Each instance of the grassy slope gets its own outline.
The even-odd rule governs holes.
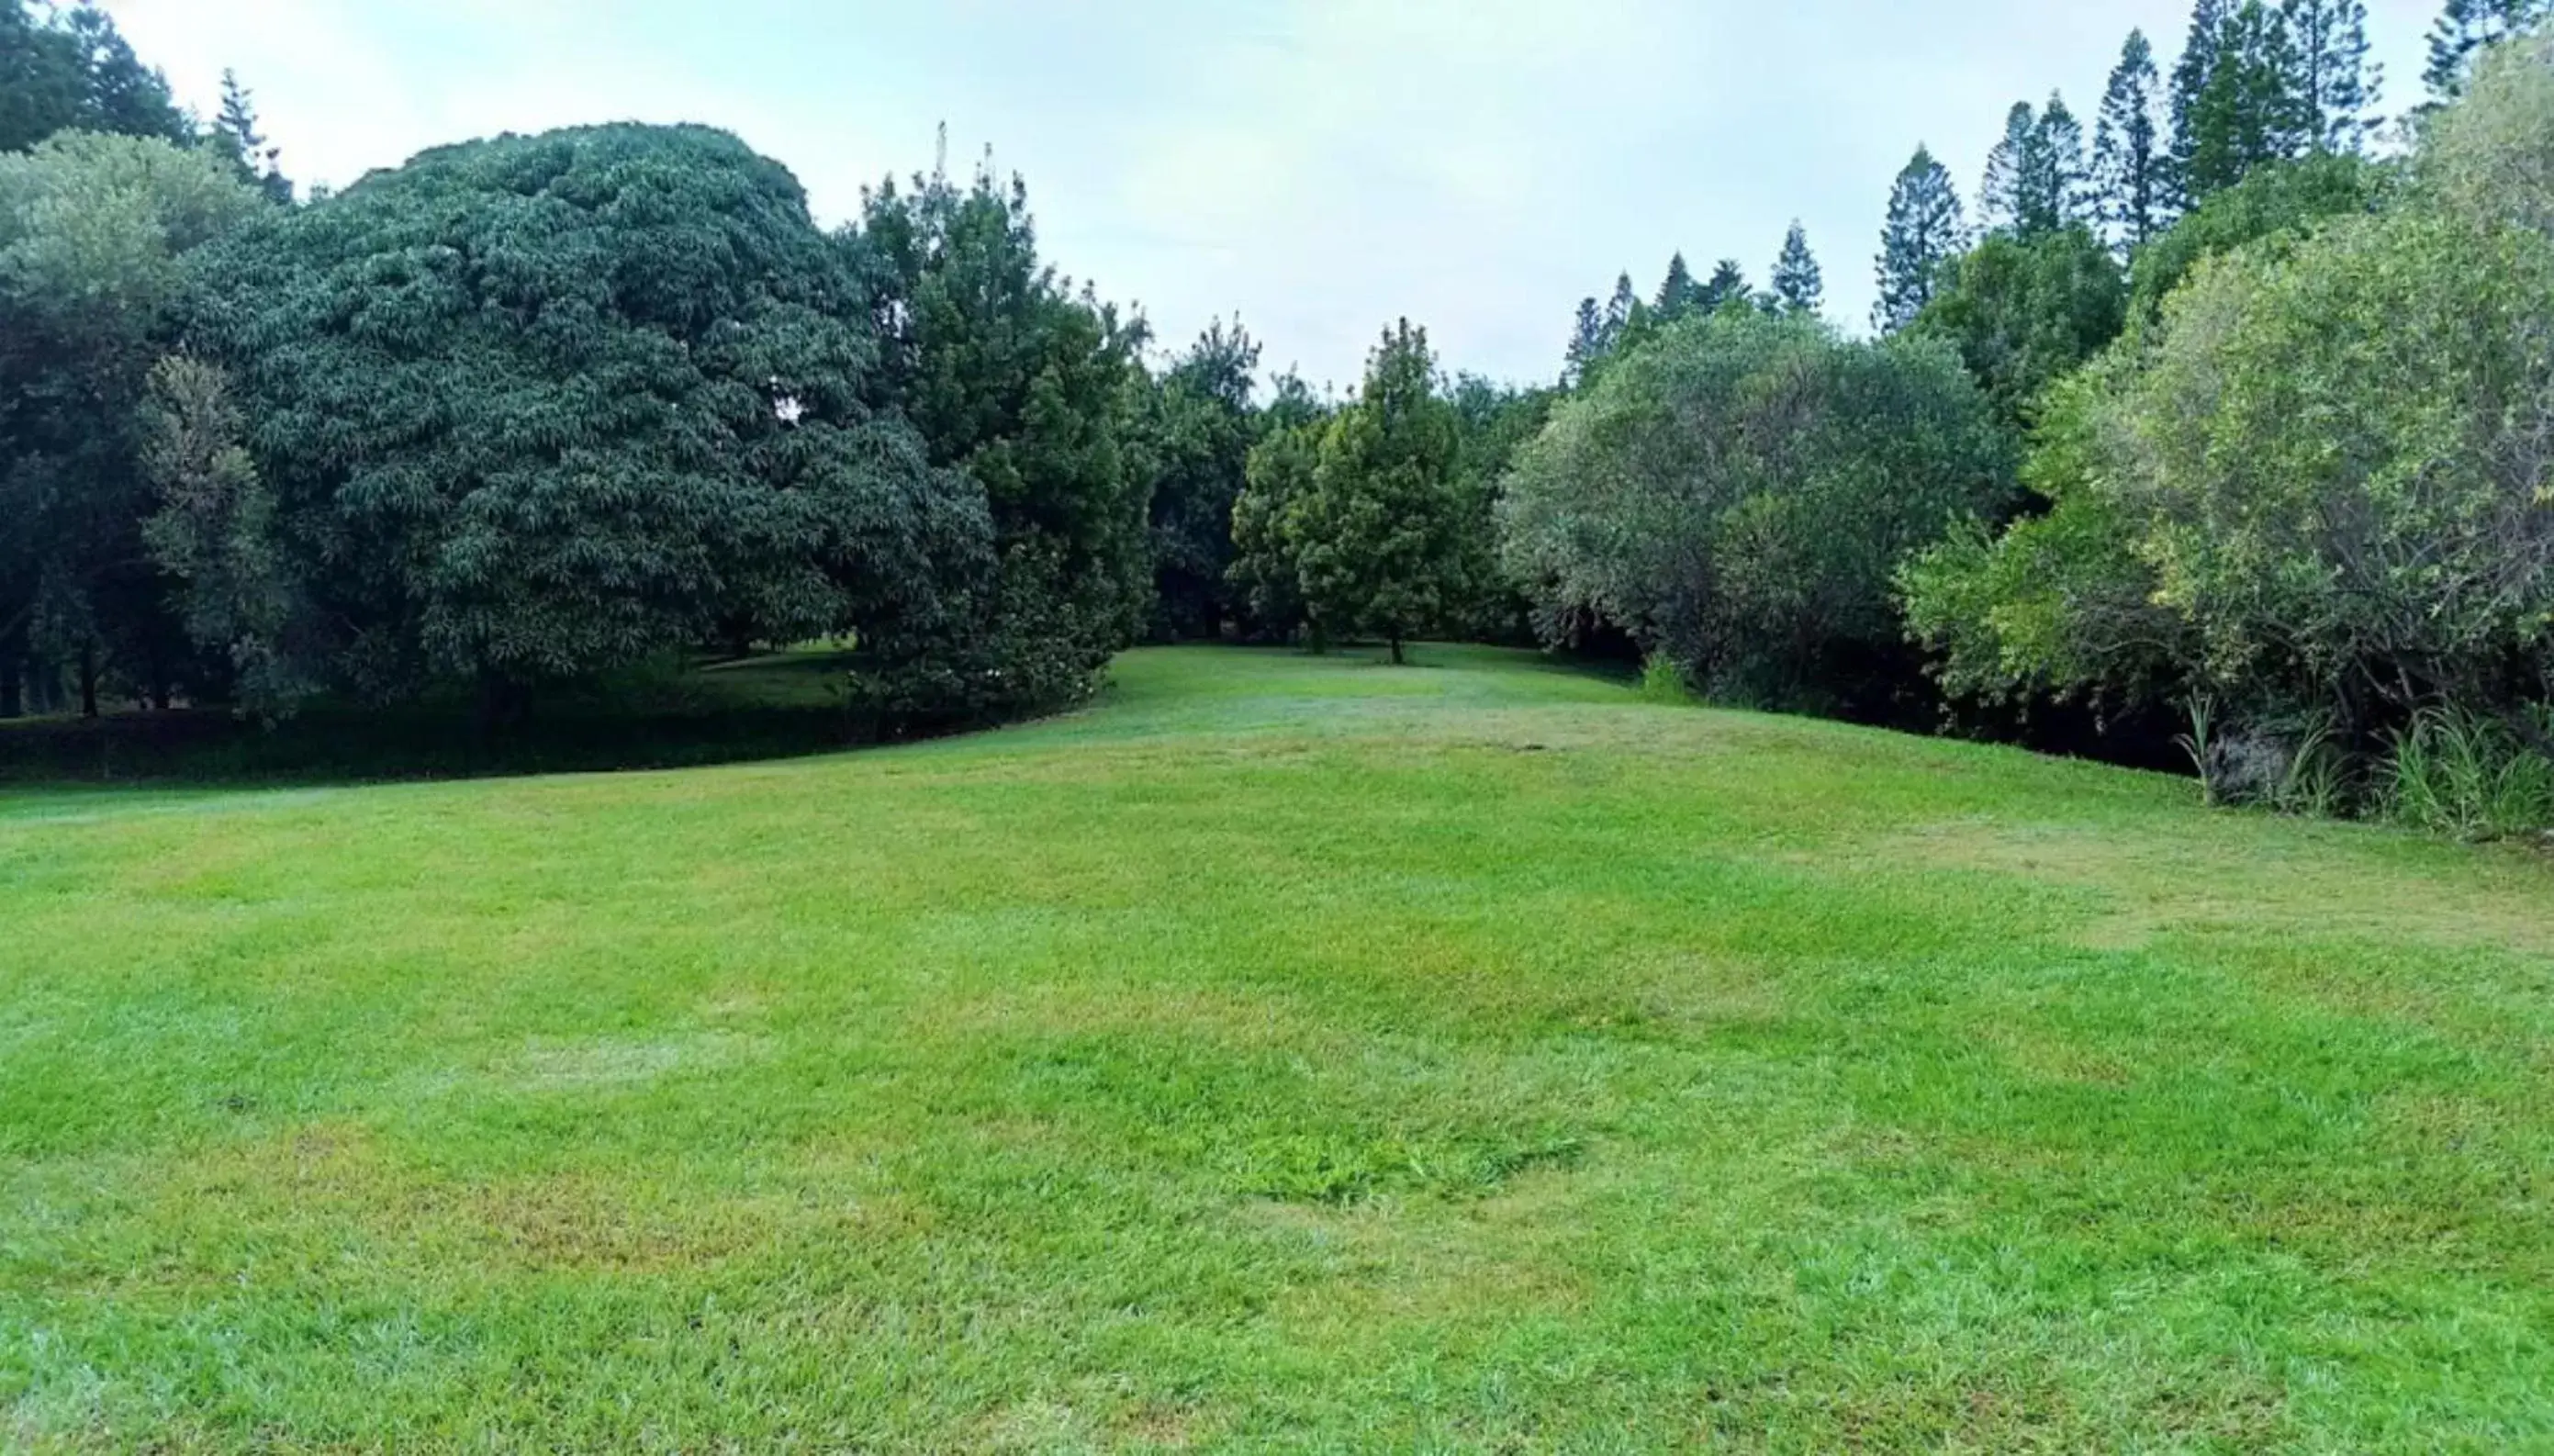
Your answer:
[[[0,796],[0,1445],[486,1444],[1009,1448],[1784,1449],[2554,1450],[2554,866],[2357,829],[2201,814],[2183,785],[1987,749],[1638,703],[1627,689],[1485,653],[1428,652],[1433,671],[1197,649],[1133,654],[1102,709],[1045,727],[867,755],[671,774],[247,794]]]

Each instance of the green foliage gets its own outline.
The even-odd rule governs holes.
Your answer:
[[[2161,301],[2156,319],[2050,396],[2026,474],[2041,507],[1998,537],[1977,528],[1916,559],[1901,576],[1910,620],[1953,692],[1977,696],[2091,695],[2134,705],[2174,697],[2216,703],[2220,716],[2199,762],[2217,797],[2308,813],[2366,805],[2369,759],[2390,759],[2387,794],[2416,822],[2462,834],[2514,832],[2526,813],[2477,807],[2524,797],[2539,743],[2503,739],[2497,728],[2539,711],[2554,680],[2554,500],[2543,485],[2554,424],[2554,244],[2541,176],[2554,136],[2554,84],[2534,41],[2485,60],[2472,100],[2427,119],[2407,189],[2368,163],[2339,155],[2266,168],[2210,200],[2139,259],[2139,299]]]
[[[2133,30],[2124,44],[2121,58],[2110,76],[2097,120],[2089,180],[2093,218],[2126,257],[2144,247],[2167,223],[2170,190],[2169,166],[2158,115],[2161,82],[2150,44],[2142,31]]]
[[[1324,432],[1310,490],[1293,499],[1284,529],[1308,616],[1324,634],[1369,633],[1387,638],[1395,663],[1400,663],[1406,638],[1441,621],[1461,598],[1465,509],[1454,483],[1460,432],[1454,410],[1440,392],[1437,366],[1424,332],[1403,321],[1387,332],[1372,358],[1358,401],[1335,415]]]
[[[537,685],[644,661],[672,646],[857,632],[883,667],[945,651],[951,637],[971,638],[989,535],[982,490],[958,473],[932,469],[911,429],[874,407],[878,358],[861,250],[816,229],[795,179],[722,132],[620,125],[438,149],[304,209],[276,211],[205,255],[194,344],[228,372],[254,427],[258,472],[272,494],[277,545],[306,616],[286,638],[308,645],[302,674],[385,696],[413,694],[439,679],[485,684],[496,708]]]
[[[184,286],[183,255],[250,217],[252,198],[205,156],[156,139],[66,132],[23,154],[0,156],[0,280],[26,327],[50,330],[58,342],[93,355],[126,355],[145,348]]]
[[[2501,720],[2453,706],[2422,709],[2406,728],[2392,735],[2382,777],[2385,810],[2397,820],[2425,832],[2470,840],[2532,837],[2554,831],[2554,757],[2548,757],[2542,724],[2537,727],[2534,742]]]
[[[268,717],[290,709],[308,691],[306,655],[285,639],[300,617],[295,585],[279,556],[273,493],[266,488],[247,445],[248,428],[224,371],[187,356],[174,354],[155,367],[143,412],[142,471],[158,494],[159,507],[142,529],[154,562],[183,585],[183,627],[191,643],[221,658],[228,672],[207,673],[196,696],[228,699]]]
[[[1298,506],[1312,495],[1328,423],[1326,411],[1287,422],[1275,422],[1247,457],[1244,490],[1232,510],[1234,560],[1227,574],[1261,635],[1286,637],[1307,624],[1317,629],[1313,644],[1318,649],[1328,644],[1318,635],[1319,623],[1309,621],[1293,537],[1293,523]]]
[[[1437,627],[1465,640],[1519,644],[1533,640],[1529,606],[1499,563],[1497,507],[1516,455],[1542,431],[1560,397],[1554,390],[1511,389],[1471,375],[1457,377],[1451,397],[1458,431],[1452,487],[1460,516],[1456,562],[1446,610]]]
[[[2032,468],[2053,508],[1994,545],[1933,557],[1911,577],[1912,616],[1951,658],[1954,682],[2141,690],[2177,678],[2223,698],[2231,715],[2251,725],[2323,714],[2353,749],[2435,702],[2502,712],[2549,680],[2548,626],[2554,623],[2554,502],[2541,487],[2543,440],[2554,427],[2554,365],[2534,342],[2554,323],[2554,241],[2407,210],[2339,224],[2277,253],[2247,252],[2206,264],[2168,306],[2164,337],[2146,354],[2118,356],[2076,390]]]
[[[1990,232],[2026,239],[2070,228],[2085,219],[2087,196],[2082,131],[2061,97],[2052,93],[2045,108],[2037,111],[2028,103],[2018,103],[2009,114],[2006,134],[1990,154],[1980,199],[1982,218]]]
[[[1730,306],[1746,303],[1753,293],[1742,267],[1734,260],[1724,258],[1715,267],[1714,273],[1704,284],[1693,312],[1708,316]]]
[[[2171,74],[2168,98],[2170,126],[2168,160],[2165,175],[2171,187],[2173,211],[2185,212],[2202,200],[2189,186],[2195,149],[2200,139],[2199,120],[2205,95],[2222,51],[2223,36],[2235,0],[2196,0],[2180,55]]]
[[[1422,630],[1492,639],[1516,636],[1524,608],[1497,567],[1494,515],[1508,462],[1552,407],[1550,391],[1513,391],[1467,376],[1445,393],[1423,332],[1404,324],[1386,333],[1356,402],[1338,411],[1321,410],[1296,382],[1271,406],[1268,432],[1248,457],[1248,485],[1233,512],[1235,559],[1230,576],[1262,634],[1284,637],[1304,629],[1317,651],[1353,632],[1386,637],[1398,661],[1402,640]]]
[[[36,16],[29,0],[0,0],[0,153],[24,151],[60,132],[79,131],[154,139],[185,146],[196,139],[191,123],[174,101],[165,77],[139,60],[106,12],[85,3]]]
[[[2116,260],[2092,231],[2079,225],[2052,232],[1992,236],[1948,268],[1943,287],[1919,315],[1915,328],[1949,341],[1995,404],[1999,418],[2017,432],[2030,417],[2036,400],[2049,386],[2081,366],[2121,334],[2126,314],[2126,286]]]
[[[1150,516],[1156,580],[1152,631],[1158,638],[1216,637],[1235,612],[1227,577],[1232,561],[1233,507],[1245,485],[1247,459],[1261,432],[1252,401],[1260,348],[1237,324],[1228,329],[1219,320],[1169,370],[1152,395],[1147,442],[1155,464]]]
[[[2371,212],[2384,199],[2389,188],[2389,169],[2351,155],[2325,155],[2258,168],[2241,182],[2211,196],[2136,256],[2131,273],[2131,317],[2146,325],[2159,320],[2165,299],[2202,260],[2268,239],[2302,234],[2332,218]]]
[[[2458,216],[2485,222],[2502,222],[2554,235],[2554,32],[2539,32],[2495,48],[2478,59],[2466,101],[2438,109],[2421,118],[2413,176],[2422,201]]]
[[[2452,101],[2463,95],[2474,57],[2489,46],[2518,34],[2554,16],[2554,0],[2444,0],[2444,7],[2428,38],[2428,62],[2423,75],[2434,101]]]
[[[1501,513],[1507,565],[1534,598],[1540,628],[1559,641],[1598,620],[1620,626],[1713,692],[1787,703],[1870,707],[1902,686],[1890,576],[1907,551],[1933,540],[1958,515],[2000,510],[2008,490],[2004,454],[1984,401],[1947,349],[1929,341],[1846,342],[1811,322],[1726,313],[1681,324],[1607,373],[1594,389],[1561,406],[1542,435],[1520,455]]]
[[[2046,397],[2022,474],[2036,506],[1998,535],[1984,520],[1971,520],[1909,560],[1897,577],[1911,634],[1936,657],[1935,672],[1952,697],[1992,702],[2086,698],[2114,708],[2159,702],[2179,693],[2189,633],[2181,619],[2155,604],[2153,574],[2135,552],[2131,522],[2121,501],[2097,484],[2107,395],[2128,361],[2115,355],[2061,382]]]
[[[1910,325],[1938,291],[1946,265],[1967,246],[1967,230],[1959,197],[1948,170],[1921,145],[1893,184],[1877,267],[1879,292],[1872,323],[1879,332],[1893,332]]]
[[[1796,218],[1787,232],[1784,244],[1770,276],[1769,306],[1788,316],[1815,316],[1823,303],[1822,275],[1808,244],[1802,225]]]
[[[1629,274],[1619,275],[1613,291],[1602,312],[1599,358],[1609,356],[1618,350],[1627,331],[1641,321],[1646,311]]]
[[[93,707],[101,672],[120,672],[130,684],[164,700],[185,674],[185,651],[139,536],[150,503],[137,466],[137,413],[151,368],[169,338],[185,284],[184,256],[256,211],[256,198],[208,155],[152,139],[65,132],[23,154],[0,156],[0,679],[13,691],[30,660],[77,658],[86,706]]]
[[[2289,39],[2294,68],[2288,82],[2302,127],[2302,142],[2311,152],[2359,153],[2376,124],[2371,117],[2381,96],[2381,71],[2371,63],[2365,0],[2279,0],[2278,17]]]
[[[1666,275],[1652,306],[1652,313],[1662,324],[1673,322],[1694,311],[1702,298],[1702,283],[1693,278],[1683,252],[1673,255]]]
[[[2438,699],[2471,705],[2496,702],[2509,663],[2537,657],[2554,615],[2554,503],[2543,495],[2540,433],[2554,425],[2554,364],[2534,342],[2554,319],[2554,242],[2401,212],[2336,225],[2283,258],[2243,253],[2204,268],[2168,308],[2167,335],[2147,369],[2122,392],[2110,468],[2143,526],[2140,553],[2156,568],[2158,597],[2199,630],[2203,672],[2285,705],[2335,707],[2355,732]]]
[[[1155,593],[1149,504],[1153,482],[1142,440],[1146,390],[1140,362],[1146,330],[1041,264],[1023,184],[999,185],[988,165],[963,189],[943,173],[914,178],[908,190],[887,182],[869,194],[864,237],[886,271],[878,310],[886,328],[879,397],[893,402],[923,435],[933,464],[963,470],[982,485],[989,503],[1004,585],[978,602],[986,610],[1028,613],[1036,621],[987,619],[971,629],[978,639],[1013,642],[1041,658],[1032,678],[1085,693],[1099,668],[1136,635]],[[982,670],[997,679],[1012,669],[989,659]]]
[[[1652,653],[1644,659],[1638,688],[1641,699],[1664,706],[1686,706],[1698,702],[1697,696],[1678,665],[1668,657],[1659,653]]]
[[[208,140],[231,160],[241,178],[278,203],[289,204],[294,200],[294,185],[281,170],[281,151],[262,134],[252,95],[232,71],[226,70],[221,75],[221,104]]]
[[[2212,699],[2203,696],[2193,700],[2186,710],[2189,729],[2174,740],[2191,761],[2202,786],[2204,802],[2210,807],[2218,807],[2227,801],[2222,765],[2225,757],[2223,740],[2219,732],[2219,710]]]
[[[1596,298],[1592,295],[1580,300],[1574,320],[1571,338],[1566,351],[1563,379],[1563,388],[1575,388],[1585,381],[1606,355],[1608,347],[1603,314]]]
[[[2193,41],[2212,47],[2202,85],[2185,101],[2175,140],[2176,182],[2185,209],[2245,179],[2256,168],[2309,151],[2318,121],[2298,88],[2299,56],[2282,13],[2261,0],[2244,0],[2229,11],[2211,39]]]

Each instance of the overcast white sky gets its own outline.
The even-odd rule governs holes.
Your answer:
[[[2168,70],[2188,21],[2183,0],[104,0],[139,50],[208,114],[225,64],[241,72],[296,179],[344,184],[432,145],[497,132],[625,119],[720,124],[796,170],[826,221],[849,217],[865,181],[929,167],[935,127],[946,120],[959,166],[991,145],[1002,168],[1026,174],[1048,256],[1112,298],[1140,303],[1166,344],[1181,344],[1216,315],[1238,315],[1265,343],[1270,367],[1298,363],[1313,380],[1352,381],[1381,326],[1404,313],[1429,328],[1448,366],[1524,382],[1556,375],[1575,303],[1628,268],[1646,292],[1679,248],[1701,270],[1730,255],[1761,284],[1791,218],[1802,218],[1825,272],[1829,315],[1858,328],[1872,301],[1872,260],[1890,181],[1919,140],[1930,144],[1971,192],[2010,103],[2061,89],[2088,126],[2127,29],[2144,25]],[[2437,0],[2369,0],[2391,113],[2418,101],[2421,43]]]

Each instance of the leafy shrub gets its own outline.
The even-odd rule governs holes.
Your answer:
[[[2211,693],[2235,720],[2259,726],[2328,712],[2343,745],[2357,752],[2433,702],[2505,712],[2554,665],[2554,500],[2542,488],[2554,450],[2554,243],[2537,233],[2413,211],[2342,222],[2278,255],[2243,254],[2203,266],[2169,307],[2161,340],[2111,355],[2078,384],[2041,437],[2028,476],[2049,507],[1990,545],[1959,539],[1902,573],[1912,624],[1949,658],[1945,676],[1962,689]]]
[[[1848,343],[1814,322],[1727,313],[1679,323],[1608,369],[1520,453],[1500,510],[1506,567],[1532,598],[1540,629],[1555,642],[1592,622],[1613,623],[1712,695],[1862,714],[1884,713],[1916,675],[1891,591],[1892,575],[1910,550],[1937,539],[1956,517],[1999,511],[2010,496],[2008,459],[1984,398],[1947,346],[1924,338]]]
[[[1952,342],[2008,426],[2021,427],[2047,387],[2082,365],[2119,336],[2126,322],[2127,284],[2108,247],[2087,228],[2077,226],[2028,238],[1995,235],[1945,268],[1941,289],[1916,319],[1915,327]]]
[[[2387,168],[2353,155],[2319,153],[2308,158],[2260,166],[2237,184],[2214,193],[2137,255],[2131,273],[2130,317],[2148,325],[2160,321],[2165,301],[2206,260],[2253,246],[2302,238],[2330,219],[2374,213],[2388,194],[2392,176]]]

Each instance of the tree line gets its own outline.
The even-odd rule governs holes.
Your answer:
[[[1833,328],[1810,240],[1794,224],[1760,289],[1734,259],[1582,301],[1555,385],[1518,387],[1448,372],[1417,322],[1395,320],[1344,396],[1262,371],[1258,343],[1230,323],[1164,357],[1143,322],[1043,261],[1024,187],[991,168],[882,180],[850,226],[821,228],[787,170],[711,128],[596,127],[443,147],[334,193],[297,198],[236,82],[210,124],[185,115],[98,11],[8,4],[0,31],[0,714],[125,699],[278,715],[321,693],[388,702],[468,690],[501,722],[544,689],[670,653],[848,638],[859,698],[901,727],[984,721],[1079,700],[1113,653],[1141,637],[1406,643],[1432,635],[1636,652],[1697,693],[1785,708],[2147,754],[2173,724],[2218,792],[2343,809],[2400,802],[2403,772],[2454,747],[2519,785],[2548,747],[2547,500],[2530,441],[2544,394],[2536,158],[2549,146],[2544,0],[2447,0],[2417,107],[2389,148],[2360,0],[2200,0],[2174,65],[2132,32],[2087,133],[2061,95],[2016,104],[1973,194],[1919,146],[1890,192],[1870,336]]]
[[[2062,96],[2015,105],[1971,202],[1921,146],[1894,183],[1879,255],[1873,339],[1847,340],[1729,266],[1701,321],[1681,314],[1691,276],[1680,257],[1654,302],[1621,280],[1611,308],[1584,303],[1568,354],[1571,392],[1504,484],[1503,548],[1550,640],[1619,627],[1689,687],[1724,698],[2151,757],[2170,740],[2220,798],[2318,812],[2385,812],[2473,835],[2554,826],[2554,506],[2541,440],[2554,400],[2554,299],[2540,271],[2549,239],[2540,162],[2554,151],[2554,64],[2543,2],[2452,0],[2432,34],[2424,103],[2389,126],[2357,0],[2199,0],[2182,54],[2167,75],[2145,35],[2129,35],[2088,138]]]

